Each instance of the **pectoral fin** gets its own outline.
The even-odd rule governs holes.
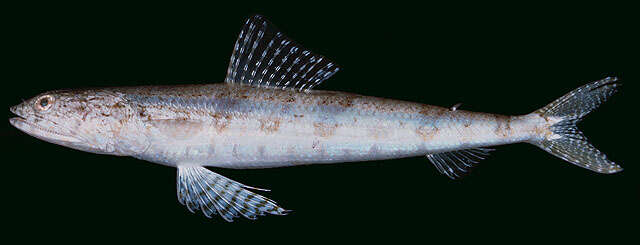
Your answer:
[[[259,216],[267,214],[282,215],[286,214],[286,210],[280,207],[273,201],[267,198],[247,190],[248,189],[264,190],[245,185],[229,179],[200,166],[178,166],[177,192],[180,203],[186,206],[190,211],[195,213],[198,209],[202,210],[206,217],[210,218],[218,214],[227,221],[231,222],[236,217],[241,216],[251,219],[255,219]]]

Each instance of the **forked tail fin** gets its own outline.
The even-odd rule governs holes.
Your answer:
[[[557,122],[549,127],[553,134],[533,143],[548,152],[575,165],[600,173],[615,173],[623,170],[621,167],[615,163],[607,159],[606,155],[601,152],[588,142],[586,137],[578,129],[576,125],[582,118],[595,109],[617,91],[621,85],[616,77],[608,77],[583,86],[572,91],[535,112],[540,115],[548,121]]]

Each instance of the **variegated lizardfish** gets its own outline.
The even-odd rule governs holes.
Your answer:
[[[267,214],[281,215],[288,212],[273,201],[255,192],[264,190],[242,184],[211,171],[205,167],[246,169],[280,167],[304,164],[335,163],[426,156],[439,172],[453,178],[464,175],[470,168],[488,155],[492,146],[523,142],[532,144],[572,164],[601,173],[615,173],[623,169],[589,143],[575,124],[610,97],[621,85],[616,78],[610,77],[590,83],[572,91],[542,108],[526,115],[511,116],[465,111],[455,106],[448,108],[340,92],[321,91],[313,89],[340,70],[335,63],[302,47],[285,36],[261,16],[253,16],[247,20],[234,46],[224,83],[176,86],[145,86],[53,91],[40,94],[9,109],[18,117],[11,118],[10,123],[18,129],[39,139],[71,148],[95,153],[128,156],[177,168],[177,191],[179,201],[193,212],[200,210],[208,217],[219,215],[227,222],[241,216],[251,219]]]

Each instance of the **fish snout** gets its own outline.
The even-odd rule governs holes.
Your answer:
[[[9,108],[9,110],[14,114],[18,115],[17,111],[18,109],[18,105],[16,105]]]
[[[20,128],[19,125],[21,123],[25,120],[20,109],[20,105],[16,105],[9,108],[9,110],[14,114],[18,116],[16,117],[9,118],[9,123],[13,126],[17,128]]]
[[[10,111],[14,114],[24,119],[28,118],[29,112],[25,107],[24,103],[20,103],[22,104],[15,105],[9,108]]]

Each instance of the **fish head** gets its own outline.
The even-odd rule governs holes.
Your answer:
[[[126,123],[127,119],[131,114],[131,109],[120,94],[106,90],[68,90],[66,91],[53,91],[40,94],[17,105],[10,108],[10,111],[18,116],[9,119],[11,125],[32,136],[45,141],[79,150],[102,154],[118,154],[117,147],[118,141],[116,136]]]

